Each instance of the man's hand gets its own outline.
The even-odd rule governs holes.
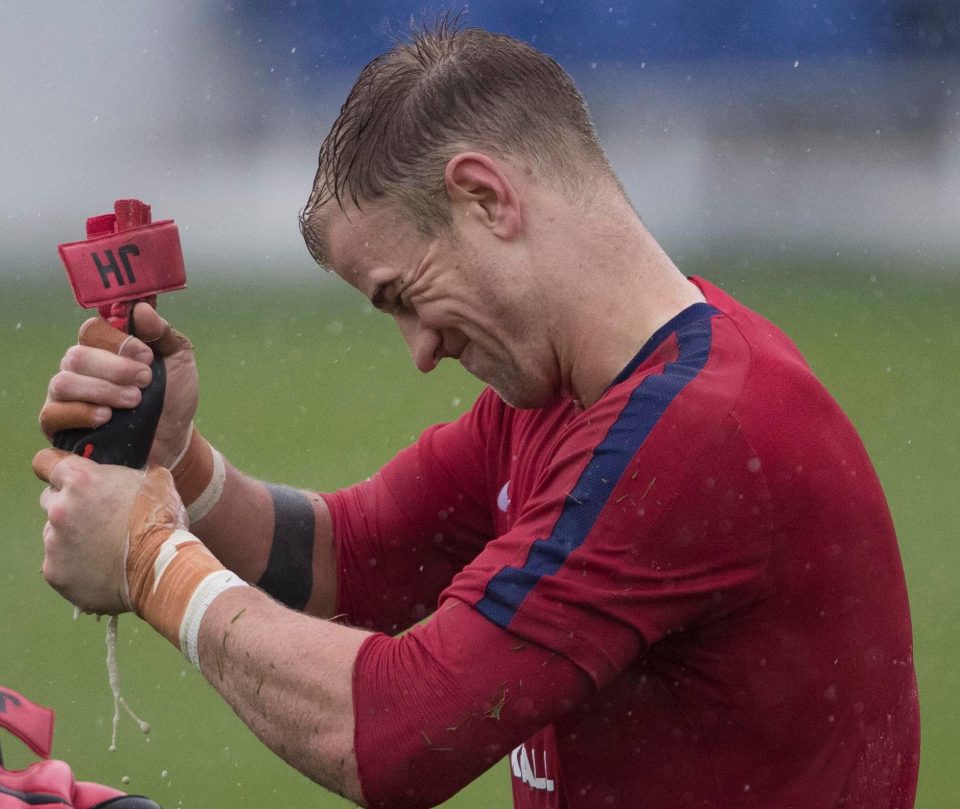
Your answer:
[[[115,614],[137,608],[145,596],[146,579],[153,583],[153,575],[135,563],[142,559],[141,545],[160,535],[164,538],[174,531],[187,528],[185,514],[168,471],[155,466],[143,471],[101,464],[55,449],[45,449],[35,456],[32,467],[38,477],[49,484],[39,499],[49,518],[43,530],[44,550],[43,574],[48,583],[70,602],[87,612]]]
[[[98,427],[110,420],[114,408],[131,408],[140,403],[141,388],[149,384],[151,373],[149,366],[155,353],[165,358],[167,381],[163,410],[149,457],[149,461],[169,468],[185,448],[190,436],[190,427],[198,404],[198,376],[191,343],[187,338],[175,330],[148,304],[140,303],[134,309],[135,338],[117,330],[100,318],[90,319],[81,326],[78,343],[67,350],[60,364],[60,371],[50,380],[46,400],[40,414],[41,427],[48,438],[63,429]]]
[[[47,449],[34,456],[33,469],[40,479],[50,484],[40,497],[48,518],[43,534],[45,550],[43,572],[47,581],[62,595],[84,611],[107,615],[133,610],[197,663],[197,640],[200,622],[207,607],[224,590],[246,585],[243,580],[223,567],[198,538],[188,532],[187,514],[169,471],[154,464],[141,471],[95,462],[61,450]]]

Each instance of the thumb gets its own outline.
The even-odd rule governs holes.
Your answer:
[[[52,448],[47,448],[37,453],[32,460],[32,468],[36,476],[42,481],[59,488],[52,479],[55,467],[63,460],[72,456],[72,454],[63,450]]]
[[[157,356],[166,357],[183,350],[192,350],[192,345],[186,336],[172,328],[166,320],[149,304],[140,302],[136,305],[133,312],[133,323],[136,336],[150,347]]]

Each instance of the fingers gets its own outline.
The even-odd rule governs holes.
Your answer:
[[[83,428],[90,429],[98,427],[106,423],[111,418],[112,410],[108,407],[99,407],[95,405],[77,401],[67,402],[57,402],[49,401],[42,407],[39,418],[41,429],[48,439],[52,439],[55,434],[65,429]]]
[[[192,347],[188,339],[182,334],[174,329],[149,304],[141,302],[134,307],[133,323],[136,336],[129,335],[116,329],[102,318],[91,318],[80,327],[79,343],[85,346],[104,349],[111,353],[129,357],[143,363],[149,364],[155,355],[164,357]]]
[[[150,365],[156,356],[167,357],[178,352],[189,352],[192,348],[188,339],[175,330],[147,303],[139,303],[133,308],[134,328],[143,339],[125,333],[113,327],[103,318],[90,318],[81,326],[77,344],[68,349],[61,360],[60,370],[50,381],[46,400],[40,413],[40,427],[49,440],[61,431],[70,428],[93,429],[111,420],[114,410],[134,408],[142,401],[141,390],[149,385],[153,375]],[[186,354],[178,358],[185,360],[184,367],[192,366],[192,358]]]
[[[129,357],[141,363],[148,364],[153,360],[153,354],[149,348],[136,338],[114,328],[104,318],[90,318],[81,325],[78,335],[78,343],[83,346],[105,350],[110,353]]]
[[[37,477],[48,484],[39,500],[48,517],[43,530],[44,557],[43,574],[47,582],[63,596],[83,609],[100,613],[117,613],[127,609],[124,596],[125,578],[126,526],[131,506],[142,483],[142,472],[121,467],[101,464],[61,450],[47,449],[36,454],[31,465]]]
[[[61,362],[62,370],[51,379],[46,400],[40,412],[40,427],[49,438],[62,429],[100,426],[111,418],[113,408],[132,408],[139,404],[142,398],[141,387],[148,385],[152,375],[149,366],[109,353],[102,349],[74,345]]]
[[[61,371],[72,371],[80,375],[102,379],[117,385],[144,387],[149,384],[151,376],[149,366],[155,355],[164,357],[192,347],[188,339],[169,325],[148,303],[138,303],[134,309],[134,324],[138,337],[126,334],[114,328],[103,318],[91,318],[80,327],[79,345],[69,348],[61,363]],[[114,406],[131,406],[96,398],[88,399],[77,393],[64,379],[59,382],[70,387],[70,395],[59,395],[51,390],[51,398],[61,401],[81,400]]]
[[[105,324],[107,329],[87,328],[80,339],[87,339],[92,334],[99,346],[77,345],[68,349],[61,362],[61,370],[50,380],[46,401],[40,413],[40,426],[48,439],[61,429],[99,427],[112,417],[112,409],[136,407],[141,400],[141,389],[150,383],[152,376],[150,366],[132,358],[117,355],[104,346],[110,344],[107,339],[116,344],[110,332],[123,337],[121,333]],[[153,358],[152,352],[140,343],[148,360]]]
[[[183,350],[188,350],[193,347],[185,336],[171,327],[157,312],[153,307],[145,303],[138,303],[134,309],[134,328],[140,339],[150,347],[156,355],[165,357]]]
[[[56,495],[56,490],[52,487],[48,485],[42,490],[39,501],[41,508],[46,512],[48,512],[51,504],[52,498]]]
[[[32,467],[35,474],[39,479],[58,489],[62,487],[63,476],[68,466],[78,463],[92,463],[63,450],[48,448],[37,453],[32,460]],[[64,461],[69,461],[62,469],[57,469]]]
[[[142,360],[121,356],[101,348],[78,345],[69,348],[62,358],[60,365],[61,371],[73,372],[80,375],[99,378],[117,385],[134,385],[142,387],[148,385],[151,377],[149,365],[153,358],[153,353],[146,349],[146,359]]]

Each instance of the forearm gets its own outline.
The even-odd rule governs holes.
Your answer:
[[[174,476],[191,518],[191,529],[226,567],[287,605],[310,614],[326,617],[332,615],[336,598],[336,584],[331,518],[325,502],[318,494],[262,482],[239,471],[217,453],[199,434],[195,434],[185,458],[173,468]]]
[[[463,602],[447,601],[431,619],[399,638],[371,634],[289,610],[227,570],[187,527],[170,472],[155,465],[143,472],[99,464],[56,450],[46,450],[33,460],[38,476],[52,485],[43,493],[47,510],[45,574],[68,598],[88,610],[111,613],[133,610],[186,655],[272,750],[321,784],[355,799],[365,798],[377,806],[430,807],[451,794],[525,738],[583,699],[590,685],[586,676],[570,662],[524,641],[487,620]]]
[[[239,588],[220,594],[203,617],[199,639],[200,670],[249,727],[275,753],[316,782],[355,801],[361,801],[354,746],[354,720],[352,690],[353,666],[357,651],[367,635],[362,631],[306,616],[284,608],[253,588]]]
[[[445,800],[546,724],[584,699],[592,689],[589,679],[570,662],[506,633],[460,602],[449,602],[431,620],[399,638],[376,635],[287,611],[251,588],[238,588],[222,593],[207,610],[200,627],[199,648],[201,671],[260,739],[273,751],[314,781],[351,799],[377,806],[427,807]]]
[[[201,518],[191,520],[190,529],[217,557],[223,564],[249,582],[255,583],[265,570],[273,537],[274,518],[272,500],[266,486],[261,482],[241,472],[224,460],[223,492],[211,510]]]

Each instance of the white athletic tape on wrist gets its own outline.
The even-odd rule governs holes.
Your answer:
[[[201,623],[205,613],[214,600],[222,593],[231,588],[249,585],[235,574],[227,570],[219,570],[206,576],[194,591],[189,601],[181,623],[179,634],[180,648],[189,661],[199,670],[198,638]]]
[[[190,448],[192,440],[193,434],[195,428],[193,422],[191,422],[187,436],[186,442],[183,448],[178,455],[167,467],[169,470],[173,470],[179,465],[186,455]]]
[[[211,479],[204,490],[196,500],[188,506],[187,513],[191,524],[203,519],[212,510],[223,494],[225,479],[225,465],[223,457],[216,449],[211,447],[213,462],[213,469]]]

